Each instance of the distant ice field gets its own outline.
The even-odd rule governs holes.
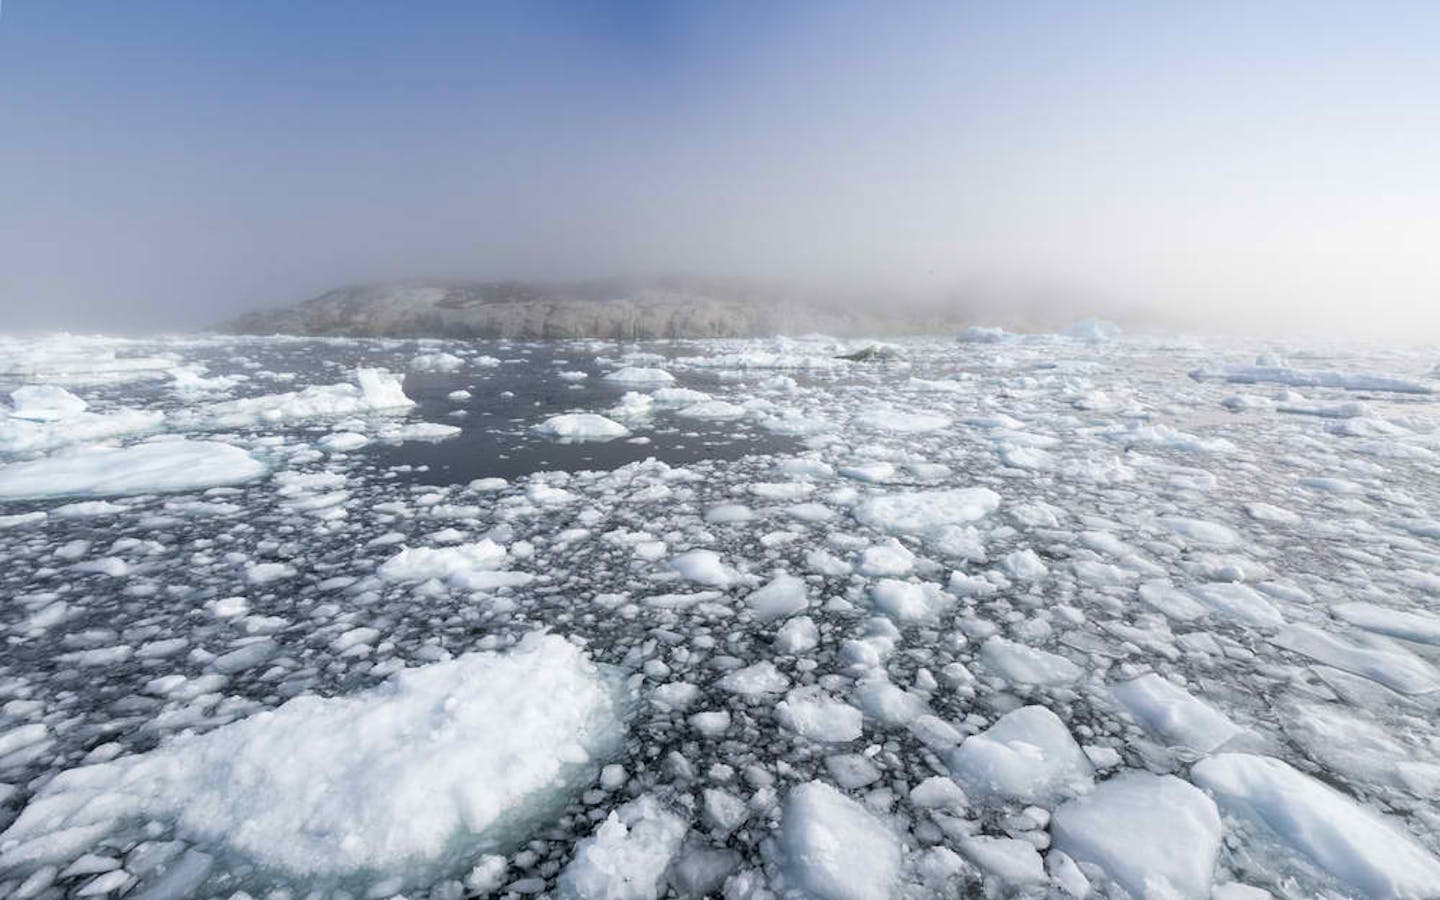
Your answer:
[[[886,343],[825,338],[644,343],[57,336],[0,340],[0,897],[444,898],[545,895],[569,898],[1208,897],[1440,897],[1440,350],[1129,336],[1094,321],[1058,335],[1017,335],[994,329]]]

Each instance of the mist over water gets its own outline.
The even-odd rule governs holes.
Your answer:
[[[1140,327],[1422,340],[1440,323],[1434,219],[1440,203],[1433,93],[1440,67],[1431,49],[1440,14],[1432,5],[1229,4],[1192,10],[1035,4],[1012,10],[956,4],[636,2],[613,6],[550,0],[401,9],[381,3],[92,5],[7,3],[0,18],[0,306],[4,329],[139,330],[202,328],[251,309],[295,302],[347,283],[414,278],[560,280],[671,275],[765,279],[859,304],[940,303],[975,309],[977,320],[1056,321],[1097,313]]]

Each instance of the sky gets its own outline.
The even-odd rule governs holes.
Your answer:
[[[78,331],[200,328],[253,308],[293,303],[341,284],[412,277],[541,280],[685,273],[774,279],[885,296],[1046,296],[1059,315],[1112,314],[1187,328],[1435,340],[1440,308],[1440,3],[852,2],[845,0],[489,0],[481,3],[266,0],[6,0],[0,10],[0,330],[61,328]]]

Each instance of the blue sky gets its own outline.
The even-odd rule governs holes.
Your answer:
[[[1280,329],[1295,321],[1347,332],[1440,326],[1440,166],[1433,148],[1440,145],[1440,5],[1288,3],[610,2],[382,3],[8,0],[0,13],[0,310],[14,327],[99,328],[202,325],[246,308],[294,301],[343,282],[416,276],[553,278],[667,272],[752,275],[916,293],[966,286],[1069,297],[1076,310],[1137,307],[1181,321]]]

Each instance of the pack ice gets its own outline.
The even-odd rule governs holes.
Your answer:
[[[1049,335],[977,326],[960,335],[877,343],[824,336],[663,342],[435,340],[217,336],[0,338],[0,804],[0,896],[361,900],[550,896],[584,900],[1020,897],[1197,898],[1440,897],[1440,382],[1433,348],[1132,335],[1090,320]]]

